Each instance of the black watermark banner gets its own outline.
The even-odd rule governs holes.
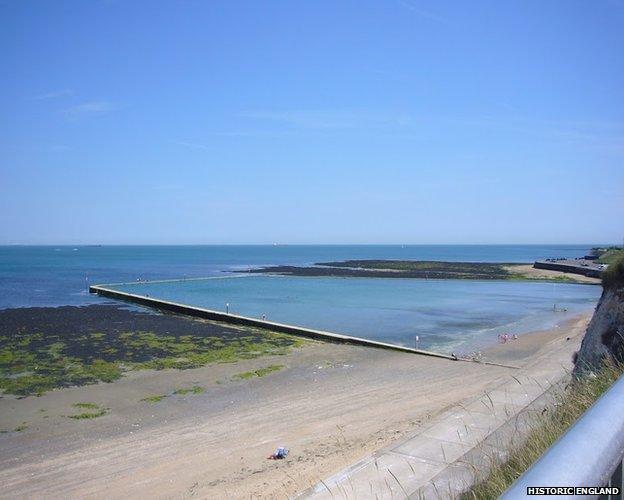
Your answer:
[[[616,495],[620,494],[620,488],[613,486],[606,486],[598,487],[594,486],[558,487],[543,487],[527,487],[527,496],[544,495],[542,496],[557,495]]]

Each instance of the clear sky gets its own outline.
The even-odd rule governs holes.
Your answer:
[[[418,0],[288,1],[48,1],[6,0],[0,1],[0,243],[180,243],[550,243],[621,242],[624,235],[624,4],[623,0],[422,1]]]

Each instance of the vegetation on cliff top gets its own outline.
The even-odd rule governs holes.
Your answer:
[[[624,251],[620,251],[619,255],[612,259],[607,268],[603,273],[602,277],[603,287],[608,288],[624,286]]]
[[[502,464],[495,464],[486,479],[461,496],[463,500],[474,499],[497,498],[538,459],[624,372],[624,365],[609,360],[593,377],[586,377],[576,380],[568,386],[566,390],[559,395],[557,404],[546,409],[536,420],[532,431],[522,446],[511,452],[507,461]]]
[[[593,248],[591,252],[594,256],[598,257],[598,262],[604,264],[611,264],[620,257],[624,255],[624,248],[617,246],[610,246],[612,247],[600,248]]]

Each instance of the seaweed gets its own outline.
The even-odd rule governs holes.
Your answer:
[[[194,386],[191,388],[183,388],[177,389],[172,393],[178,395],[196,394],[200,394],[204,392],[205,392],[205,388],[198,386]]]
[[[286,354],[290,349],[305,344],[305,340],[289,335],[251,328],[245,329],[177,316],[141,313],[112,306],[99,305],[82,307],[36,308],[12,309],[0,311],[0,391],[20,396],[40,395],[53,389],[118,380],[125,371],[148,369],[187,369],[200,367],[212,363],[229,363],[261,356]]]
[[[143,398],[139,401],[144,402],[157,403],[164,399],[164,398],[168,396],[163,394],[161,395],[154,395]]]
[[[234,375],[233,378],[243,380],[249,379],[255,377],[262,377],[272,372],[281,370],[285,366],[281,365],[269,365],[269,366],[258,369],[257,370],[244,372]]]

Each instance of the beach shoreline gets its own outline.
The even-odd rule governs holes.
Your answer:
[[[587,325],[593,314],[593,311],[569,317],[558,323],[552,328],[532,331],[520,334],[517,339],[511,339],[504,342],[500,341],[480,351],[484,360],[502,363],[527,362],[541,350],[553,342],[569,342],[583,334]]]
[[[55,390],[38,397],[3,396],[0,400],[0,428],[10,431],[0,435],[0,481],[5,486],[0,497],[40,496],[135,497],[144,496],[180,498],[192,495],[267,498],[292,495],[397,439],[407,437],[445,408],[477,395],[514,374],[518,370],[472,362],[452,361],[369,348],[312,341],[287,353],[209,365],[187,370],[133,371],[114,382]],[[513,363],[523,369],[544,369],[548,364],[548,352],[570,350],[569,360],[579,343],[590,315],[581,315],[560,328],[523,335],[520,339],[488,349],[484,359],[488,361]],[[108,410],[99,418],[76,420],[67,417],[76,411],[74,404],[88,402]],[[272,461],[265,459],[278,446],[286,446],[292,451],[286,460]],[[180,388],[202,387],[202,393],[176,393]],[[263,368],[279,365],[280,369],[262,376],[240,374],[264,373]],[[144,400],[156,394],[164,397],[154,403]]]

